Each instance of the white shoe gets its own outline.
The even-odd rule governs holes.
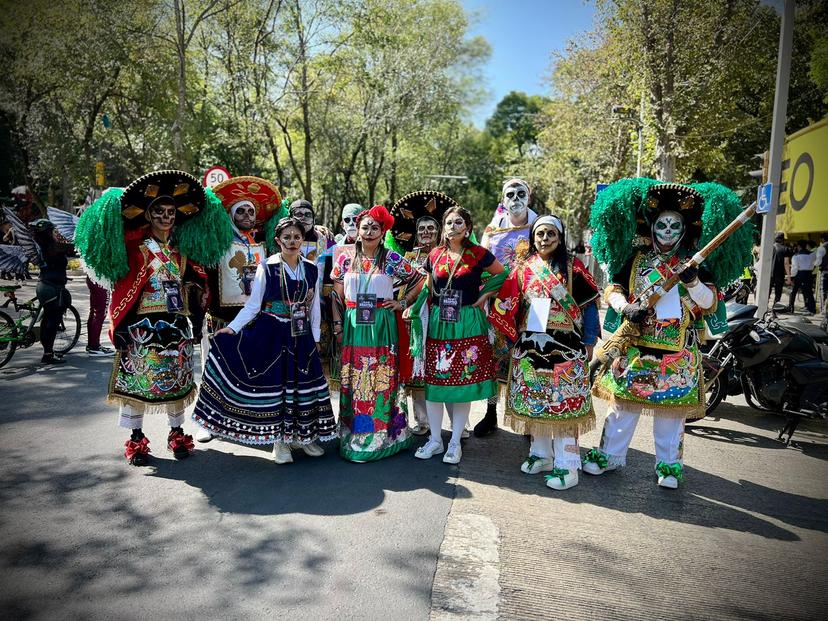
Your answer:
[[[605,468],[601,468],[597,463],[593,462],[585,462],[582,467],[582,470],[587,473],[593,475],[600,475],[606,472],[615,470],[619,467],[615,465],[609,465]]]
[[[559,491],[568,489],[578,484],[578,470],[558,469],[557,468],[553,470],[551,475],[546,475],[547,482],[546,483],[547,487]]]
[[[665,476],[660,475],[658,479],[658,485],[665,488],[674,489],[678,489],[678,481],[675,477],[671,475]]]
[[[412,429],[412,434],[416,436],[423,436],[429,433],[430,429],[428,425],[417,423]]]
[[[444,452],[444,448],[442,443],[429,438],[429,441],[424,445],[417,449],[415,453],[415,457],[421,459],[429,459],[434,456]]]
[[[300,449],[304,451],[306,455],[313,457],[319,457],[324,455],[325,453],[324,449],[314,442],[309,444],[304,444],[295,442],[290,444],[290,449]]]
[[[197,430],[195,436],[195,440],[201,443],[206,443],[211,441],[214,437],[212,433],[208,429],[201,428]]]
[[[523,473],[533,475],[541,472],[554,470],[554,463],[552,459],[538,457],[534,455],[530,455],[528,459],[524,461],[520,468]]]
[[[449,464],[457,464],[461,461],[462,455],[462,450],[460,444],[456,443],[450,442],[447,450],[443,458],[443,462]]]
[[[469,438],[471,433],[470,429],[466,426],[461,433],[461,439],[467,439]]]
[[[285,464],[293,462],[290,446],[284,443],[275,443],[272,454],[273,460],[278,464]]]

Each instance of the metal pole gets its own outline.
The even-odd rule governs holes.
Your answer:
[[[779,201],[782,155],[785,138],[785,125],[790,77],[793,31],[795,11],[795,0],[785,0],[781,23],[773,117],[769,155],[769,168],[768,181],[773,183],[772,199],[769,213],[765,214],[762,232],[756,301],[757,300],[757,317],[761,317],[767,309],[770,287],[773,247],[776,230],[776,218]]]

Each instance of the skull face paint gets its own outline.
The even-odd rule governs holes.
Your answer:
[[[416,237],[418,246],[423,247],[431,248],[437,243],[439,228],[439,223],[433,218],[425,216],[419,219],[417,223]]]
[[[552,224],[541,224],[534,230],[534,244],[540,255],[543,259],[549,259],[553,254],[559,245],[560,241],[560,233]]]
[[[363,211],[363,206],[352,203],[344,206],[341,213],[341,226],[346,236],[348,242],[353,242],[357,236],[357,228],[356,221],[358,214]]]
[[[671,248],[682,239],[684,231],[684,226],[683,217],[678,213],[674,211],[664,211],[658,217],[653,225],[653,232],[657,242],[662,248]]]
[[[513,225],[520,225],[526,223],[530,193],[529,187],[525,182],[516,179],[507,183],[503,189],[502,203],[509,215]]]
[[[241,231],[248,231],[254,228],[256,215],[256,208],[250,201],[241,201],[233,206],[231,210],[234,224]]]
[[[175,204],[158,201],[150,206],[146,216],[149,221],[153,233],[156,237],[165,238],[173,228],[175,223],[176,209]]]

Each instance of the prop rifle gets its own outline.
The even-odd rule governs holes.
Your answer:
[[[647,287],[633,302],[644,303],[648,309],[652,310],[660,299],[679,282],[680,278],[679,274],[685,269],[698,266],[730,236],[755,214],[757,205],[755,201],[709,242],[678,269],[673,271],[669,277],[658,280]],[[629,347],[633,339],[641,334],[640,325],[624,319],[615,333],[600,346],[596,347],[594,359],[590,364],[590,378],[600,367],[610,365],[614,360],[624,355]]]

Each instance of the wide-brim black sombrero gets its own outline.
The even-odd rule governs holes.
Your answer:
[[[150,205],[162,197],[167,197],[176,206],[176,224],[196,216],[204,209],[206,198],[205,192],[199,180],[191,174],[176,170],[162,170],[149,173],[138,178],[128,185],[121,196],[121,211],[126,229],[138,228],[148,223],[145,214]]]
[[[704,197],[695,189],[685,185],[676,183],[660,183],[649,188],[637,220],[637,234],[649,238],[651,234],[651,226],[663,211],[675,211],[683,216],[688,239],[696,239],[700,236],[702,215],[704,210]]]
[[[402,197],[392,206],[391,213],[394,218],[394,223],[390,229],[390,233],[398,244],[407,251],[411,251],[416,246],[416,225],[418,220],[426,215],[435,219],[438,223],[442,223],[443,214],[451,207],[460,206],[455,200],[441,192],[433,190],[422,190],[414,192]]]

